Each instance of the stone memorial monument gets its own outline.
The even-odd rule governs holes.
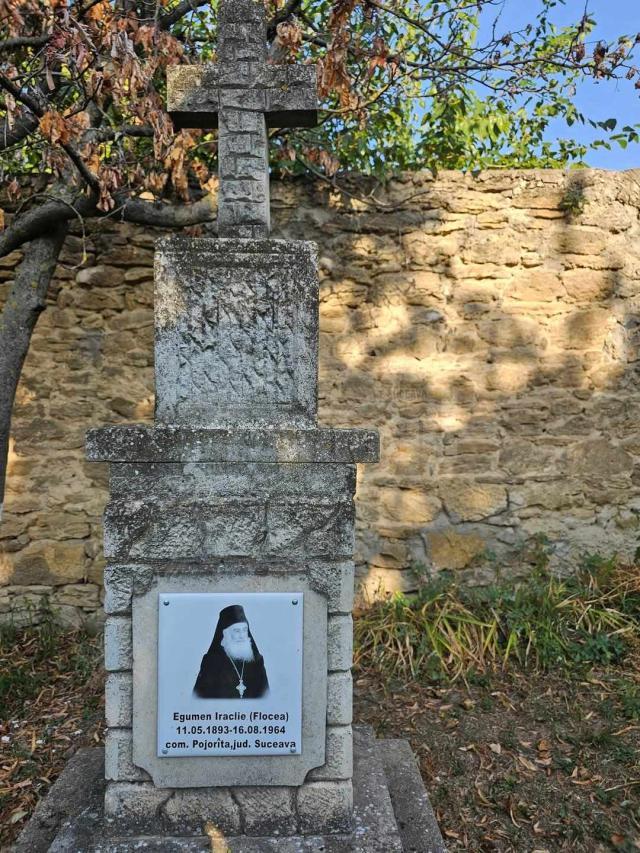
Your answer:
[[[155,275],[156,425],[111,426],[90,431],[87,442],[89,460],[110,462],[110,498],[105,514],[105,596],[106,740],[103,781],[97,760],[81,754],[65,770],[68,819],[53,841],[37,846],[38,814],[23,836],[23,849],[61,851],[205,850],[258,851],[422,851],[443,849],[413,758],[405,741],[376,742],[367,730],[357,730],[352,732],[352,629],[355,466],[378,458],[378,440],[375,432],[317,427],[318,282],[314,244],[270,239],[267,126],[313,125],[316,120],[315,67],[267,65],[264,9],[261,0],[220,0],[218,62],[207,67],[174,67],[168,81],[169,109],[178,127],[218,127],[220,187],[217,239],[174,236],[157,242]]]

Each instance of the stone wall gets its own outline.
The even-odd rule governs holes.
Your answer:
[[[385,207],[375,210],[348,195],[338,196],[323,184],[284,183],[273,186],[275,236],[314,239],[321,248],[320,420],[326,425],[378,427],[382,441],[382,463],[360,471],[357,545],[359,576],[365,592],[414,588],[417,574],[454,570],[470,583],[527,569],[541,536],[550,543],[552,566],[571,570],[589,553],[634,555],[640,531],[640,392],[637,387],[640,332],[640,172],[493,171],[474,177],[451,173],[406,175],[375,194]],[[85,261],[79,235],[69,240],[46,311],[39,321],[17,398],[4,517],[0,527],[0,612],[18,621],[30,618],[44,599],[73,625],[99,606],[102,574],[100,517],[106,500],[107,467],[83,462],[84,433],[90,425],[150,419],[152,412],[152,245],[159,232],[114,224],[87,237]],[[0,286],[5,294],[17,257],[0,261]],[[358,197],[371,190],[356,180],[348,188]]]

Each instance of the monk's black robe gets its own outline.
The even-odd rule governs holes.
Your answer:
[[[253,699],[262,697],[267,693],[269,686],[263,658],[254,646],[254,661],[244,663],[244,672],[242,661],[235,661],[237,673],[231,661],[221,646],[210,649],[203,657],[199,673],[194,688],[195,695],[201,698],[210,699]],[[238,673],[241,673],[246,692],[241,696],[237,689],[239,681]]]

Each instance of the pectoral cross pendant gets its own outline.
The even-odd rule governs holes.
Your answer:
[[[240,696],[240,698],[242,698],[246,690],[245,684],[241,679],[240,681],[236,688]]]

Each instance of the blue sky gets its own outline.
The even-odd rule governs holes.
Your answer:
[[[633,81],[587,81],[581,84],[576,95],[576,104],[582,113],[595,120],[617,118],[619,126],[640,123],[640,90],[635,90]],[[588,9],[597,22],[597,28],[588,41],[617,39],[619,35],[640,33],[640,0],[589,0]],[[599,149],[588,153],[587,160],[589,165],[600,168],[613,169],[640,168],[640,144],[631,145],[625,150],[616,146],[610,151]],[[532,21],[539,7],[535,0],[506,0],[501,18],[501,31],[518,29],[528,22]],[[549,138],[568,137],[587,142],[602,136],[591,129],[578,125],[568,128],[565,122],[559,120],[550,127]],[[564,5],[558,5],[553,20],[559,25],[574,24],[580,20],[585,7],[585,0],[567,0]],[[635,51],[635,62],[640,69],[640,44]]]

